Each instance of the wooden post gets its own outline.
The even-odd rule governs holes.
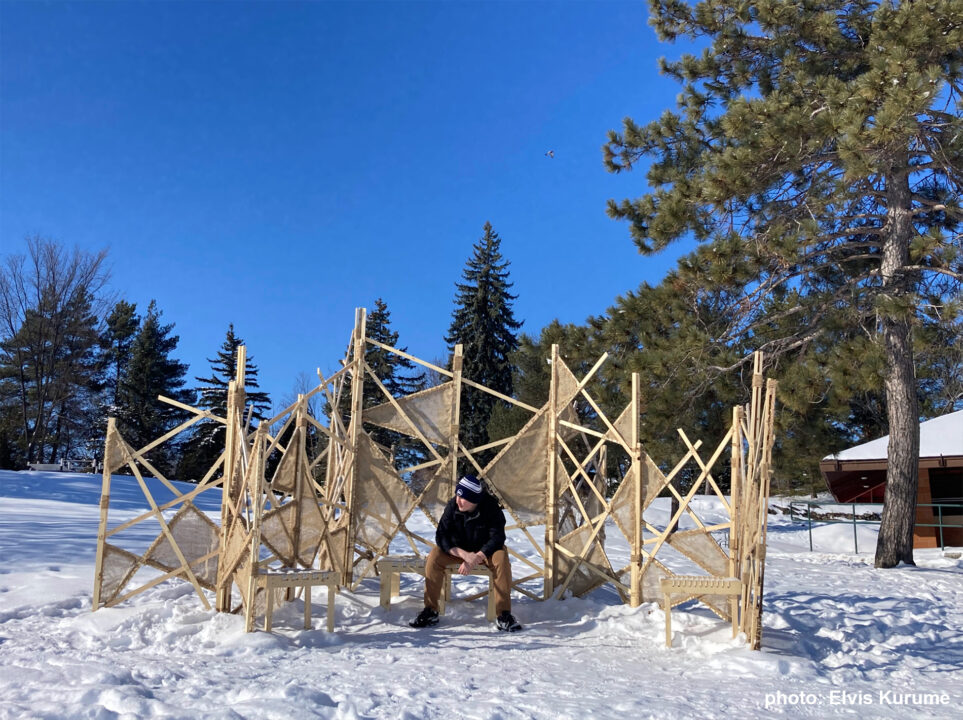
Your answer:
[[[633,476],[634,511],[633,544],[631,551],[631,576],[630,605],[637,608],[642,602],[642,577],[641,573],[643,536],[642,531],[643,524],[642,519],[643,491],[641,473],[641,451],[639,421],[640,413],[640,375],[635,371],[632,375],[632,386],[631,411],[632,415],[631,436],[630,440],[632,449],[631,467],[630,471]]]
[[[227,408],[227,422],[225,436],[225,456],[222,474],[221,525],[219,536],[219,545],[220,551],[219,568],[223,568],[223,564],[226,554],[229,527],[231,526],[231,494],[233,486],[233,475],[235,468],[236,420],[236,382],[232,379],[228,385]],[[230,579],[221,577],[222,570],[218,572],[218,587],[216,592],[215,607],[218,612],[230,612],[230,598],[231,584]]]
[[[555,592],[556,566],[557,559],[555,549],[558,522],[557,503],[557,441],[559,408],[557,408],[558,394],[558,366],[559,358],[558,345],[554,343],[551,347],[551,376],[549,398],[549,436],[547,446],[548,480],[545,528],[543,598],[548,599]]]
[[[741,545],[740,541],[741,525],[742,500],[741,496],[742,490],[741,474],[742,470],[742,409],[735,405],[732,412],[732,427],[730,467],[730,504],[729,553],[729,575],[738,578],[741,564],[739,556]]]
[[[450,486],[444,496],[453,496],[458,479],[458,461],[460,445],[460,414],[463,368],[463,344],[457,344],[454,348],[452,363],[453,403],[452,424],[450,430],[450,436],[449,445],[452,461],[450,476]]]
[[[229,382],[228,390],[224,462],[222,469],[222,483],[221,524],[219,542],[222,561],[227,548],[228,532],[232,524],[232,498],[235,492],[244,490],[236,486],[238,482],[243,482],[243,478],[236,478],[240,458],[238,456],[239,443],[246,441],[243,435],[242,419],[246,396],[245,390],[246,376],[246,346],[240,345],[237,349],[235,378]],[[231,612],[231,578],[221,577],[219,572],[215,603],[217,612]]]
[[[351,455],[351,460],[345,487],[345,501],[348,514],[348,530],[345,546],[345,555],[342,583],[347,586],[352,585],[354,560],[356,525],[357,518],[353,506],[356,485],[358,478],[358,438],[361,431],[363,403],[364,367],[366,323],[366,309],[357,307],[355,318],[354,340],[352,349],[351,394],[351,401],[347,440]]]
[[[261,522],[266,489],[264,481],[265,463],[266,428],[260,423],[256,431],[250,460],[245,479],[247,486],[242,492],[247,492],[251,503],[251,530],[249,550],[250,573],[248,579],[247,597],[248,599],[245,616],[245,630],[250,633],[253,629],[255,600],[258,581],[261,540]],[[271,600],[266,598],[268,602],[268,615],[271,609]],[[270,587],[265,586],[265,593],[273,592]]]
[[[293,539],[295,567],[300,561],[300,552],[302,528],[302,517],[303,509],[301,501],[305,483],[309,482],[304,472],[304,466],[301,459],[306,452],[306,443],[307,421],[305,407],[306,402],[303,394],[298,394],[294,435],[285,452],[294,452],[294,460],[295,464],[292,494],[292,500],[295,504],[295,513],[293,533]]]
[[[100,515],[98,533],[98,540],[95,565],[95,576],[92,605],[92,610],[96,611],[100,606],[101,600],[101,588],[103,581],[103,563],[105,550],[111,477],[112,469],[110,459],[114,454],[112,450],[113,444],[117,442],[116,420],[111,416],[108,421],[103,460],[102,481],[102,489],[100,503]]]

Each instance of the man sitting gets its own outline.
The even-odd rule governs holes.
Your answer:
[[[497,617],[496,624],[499,630],[513,632],[523,629],[511,614],[511,565],[505,546],[505,517],[495,498],[484,490],[480,481],[474,475],[466,475],[458,481],[455,496],[447,504],[437,528],[434,547],[426,558],[424,603],[425,607],[417,617],[409,623],[412,627],[421,628],[435,625],[439,622],[438,607],[446,568],[457,565],[459,574],[468,575],[480,564],[486,565],[492,573]]]

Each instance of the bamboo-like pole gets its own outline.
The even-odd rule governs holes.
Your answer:
[[[358,439],[361,431],[363,404],[364,366],[366,323],[366,308],[357,308],[355,318],[354,341],[352,350],[351,393],[350,415],[348,429],[348,447],[351,455],[349,468],[345,486],[345,503],[348,508],[348,530],[345,546],[345,553],[342,584],[351,587],[353,580],[353,573],[357,516],[353,505],[358,475]]]
[[[556,547],[558,518],[557,501],[558,503],[557,470],[558,453],[557,446],[559,408],[557,407],[559,374],[558,370],[559,356],[558,345],[554,343],[551,347],[551,375],[549,397],[549,419],[547,453],[545,460],[548,464],[547,497],[544,546],[545,550],[544,565],[543,598],[548,599],[554,593],[557,567]]]
[[[101,589],[103,582],[103,565],[107,533],[108,515],[112,467],[110,461],[113,454],[113,445],[116,441],[116,420],[111,416],[108,421],[103,460],[102,479],[102,489],[100,503],[100,515],[98,531],[98,539],[95,566],[95,573],[92,606],[92,610],[96,611],[101,605]]]
[[[775,398],[778,385],[777,381],[769,379],[766,384],[765,397],[763,401],[763,413],[762,452],[760,472],[759,513],[759,537],[756,561],[758,565],[753,592],[755,603],[753,616],[749,634],[749,648],[756,650],[761,647],[762,624],[761,617],[764,585],[768,517],[768,503],[771,480],[771,458],[774,441],[774,426]]]
[[[293,539],[293,555],[295,567],[300,563],[301,551],[302,519],[303,510],[302,499],[305,484],[308,480],[302,459],[306,454],[306,440],[307,424],[304,394],[298,394],[298,403],[296,412],[295,436],[292,442],[288,444],[287,452],[295,452],[294,485],[292,493],[292,500],[295,504],[295,511]]]
[[[228,386],[227,413],[222,487],[221,524],[219,543],[222,553],[219,559],[219,573],[215,602],[216,609],[220,612],[231,612],[231,578],[223,570],[230,532],[234,523],[232,498],[234,494],[244,490],[237,486],[239,478],[237,477],[240,461],[238,444],[242,441],[243,431],[241,425],[245,395],[244,389],[246,358],[246,346],[239,346],[234,379],[230,381]]]
[[[632,568],[631,575],[630,605],[637,608],[642,602],[642,576],[641,572],[642,558],[642,531],[643,491],[641,473],[641,448],[639,423],[640,417],[640,374],[635,371],[632,375],[632,396],[631,401],[632,413],[631,436],[629,440],[632,446],[631,467],[634,497],[633,518],[633,534],[630,560]]]
[[[254,623],[254,611],[259,569],[261,538],[261,524],[265,491],[264,475],[265,471],[265,461],[266,427],[260,424],[255,432],[252,454],[245,478],[245,487],[241,492],[248,495],[251,505],[251,531],[249,541],[249,575],[247,579],[247,603],[245,609],[245,632],[252,632]],[[269,588],[265,588],[266,593],[272,592]]]
[[[449,479],[449,487],[442,497],[447,497],[454,494],[455,489],[458,479],[458,460],[460,445],[459,439],[460,429],[461,395],[463,383],[463,344],[457,344],[454,348],[452,362],[453,403],[452,416],[452,422],[450,430],[449,449],[451,461],[451,467]]]
[[[742,435],[741,431],[742,411],[740,407],[734,406],[732,412],[732,429],[730,467],[730,509],[729,548],[729,576],[734,577],[739,577],[740,560],[739,556],[740,550],[742,491],[741,477]]]

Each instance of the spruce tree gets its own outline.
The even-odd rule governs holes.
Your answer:
[[[365,349],[365,361],[378,377],[393,398],[398,398],[417,392],[425,387],[424,373],[416,372],[416,365],[406,358],[368,343]],[[418,440],[392,430],[375,426],[364,427],[387,456],[397,461],[396,465],[403,468],[421,461],[426,452]],[[365,333],[367,338],[398,349],[407,353],[407,347],[399,346],[399,333],[391,329],[391,314],[385,301],[381,298],[376,298],[373,312],[366,314]],[[369,408],[389,402],[384,393],[366,376],[362,392],[362,408]],[[342,393],[340,409],[343,418],[347,423],[351,394],[351,382],[349,378]]]
[[[656,252],[679,238],[693,237],[703,244],[693,256],[692,270],[705,281],[740,286],[731,299],[731,327],[715,340],[722,343],[777,324],[786,333],[761,346],[773,356],[814,344],[829,327],[869,325],[885,364],[884,381],[890,439],[886,496],[876,558],[878,568],[911,563],[918,477],[919,413],[912,338],[927,303],[956,297],[963,272],[959,261],[963,148],[963,123],[960,116],[963,69],[963,0],[934,0],[926,3],[829,0],[815,3],[650,0],[651,21],[662,40],[707,39],[705,52],[662,63],[662,71],[683,84],[676,110],[643,127],[626,118],[622,132],[612,132],[604,149],[607,169],[619,173],[646,159],[650,192],[638,199],[609,204],[610,215],[630,222],[632,234],[642,253]]]
[[[132,347],[140,325],[140,318],[136,312],[136,304],[120,299],[106,319],[106,326],[101,336],[101,343],[105,375],[104,381],[106,393],[106,403],[108,407],[108,415],[115,413],[121,383],[126,374]]]
[[[415,364],[408,359],[375,346],[367,345],[364,359],[394,398],[398,398],[418,391],[424,387],[424,379],[422,373],[417,373]],[[378,444],[387,449],[389,455],[397,460],[400,467],[407,467],[420,461],[426,453],[418,440],[385,428],[371,428],[373,438]],[[391,313],[382,298],[377,298],[373,312],[366,316],[366,337],[406,352],[407,348],[398,346],[399,333],[391,329]],[[365,382],[363,391],[364,407],[370,407],[388,402],[383,392],[371,382]]]
[[[186,419],[187,412],[157,400],[160,395],[186,403],[192,402],[191,393],[184,389],[187,366],[171,356],[180,338],[170,334],[174,325],[160,323],[161,312],[152,299],[131,349],[131,355],[127,373],[120,385],[117,419],[118,429],[128,444],[136,449],[144,446]],[[180,448],[168,441],[148,453],[148,458],[157,469],[166,474],[171,472],[176,464]]]
[[[194,389],[197,394],[196,406],[207,409],[221,417],[227,417],[228,385],[236,377],[238,348],[245,342],[235,334],[233,322],[228,327],[224,341],[215,358],[208,358],[211,368],[211,376],[194,378],[202,384]],[[226,426],[218,422],[202,422],[197,427],[184,451],[178,470],[178,477],[183,480],[199,480],[209,470],[225,447]],[[257,421],[263,420],[270,407],[270,400],[267,394],[258,390],[258,369],[249,355],[245,364],[245,404],[253,407],[252,416]]]
[[[78,459],[76,455],[91,456],[100,449],[95,440],[102,437],[98,423],[98,400],[102,387],[100,382],[101,368],[99,349],[98,318],[94,310],[94,299],[88,293],[78,293],[71,298],[66,308],[69,319],[65,324],[62,346],[55,355],[54,380],[51,386],[51,424],[49,436],[49,461]]]
[[[523,324],[514,318],[512,305],[517,296],[510,293],[509,265],[500,252],[501,241],[490,222],[485,222],[483,236],[473,245],[473,253],[462,274],[463,282],[456,284],[457,292],[449,330],[445,338],[451,353],[457,343],[463,345],[464,377],[507,396],[513,396],[513,377],[510,356],[519,346],[516,333]],[[489,442],[489,423],[497,403],[493,396],[465,385],[463,389],[461,422],[462,440],[469,449]]]

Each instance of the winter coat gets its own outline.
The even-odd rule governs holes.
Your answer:
[[[489,559],[494,552],[504,547],[505,541],[505,517],[496,499],[486,492],[473,512],[465,513],[458,510],[455,497],[451,499],[447,504],[437,528],[435,541],[439,548],[446,553],[455,547],[470,552],[482,551]]]

